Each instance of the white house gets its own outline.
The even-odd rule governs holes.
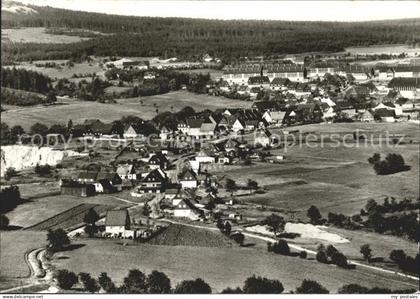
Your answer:
[[[131,237],[135,237],[134,231],[130,230],[130,218],[127,210],[111,210],[106,213],[105,228],[105,233],[110,235],[114,237],[121,237],[126,238]]]
[[[201,216],[200,210],[196,207],[187,199],[183,199],[178,203],[174,209],[174,217],[178,217],[187,218],[194,221],[199,220]]]
[[[191,170],[189,169],[185,169],[179,176],[179,183],[181,184],[182,188],[189,188],[194,189],[192,188],[197,188],[198,182],[196,174]]]

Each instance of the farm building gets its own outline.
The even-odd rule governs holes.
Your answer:
[[[130,218],[127,210],[116,210],[114,211],[109,211],[106,213],[105,228],[105,234],[109,234],[113,237],[134,238],[135,236],[135,231],[130,230]]]
[[[69,195],[81,197],[85,197],[95,195],[95,186],[91,184],[80,183],[76,181],[70,180],[62,180],[60,188],[61,190],[61,194],[65,195]]]
[[[178,180],[182,187],[183,188],[197,188],[198,182],[196,174],[190,169],[185,169],[179,176]]]
[[[189,200],[187,199],[183,199],[178,203],[174,209],[174,217],[177,217],[188,218],[191,220],[199,220],[202,216],[203,213]]]
[[[137,189],[142,193],[161,193],[165,191],[167,182],[168,180],[165,172],[159,168],[152,171],[145,177],[141,183],[140,187]]]

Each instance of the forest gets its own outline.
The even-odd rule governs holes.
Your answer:
[[[12,56],[16,60],[59,59],[79,59],[83,56],[90,55],[145,56],[176,57],[193,60],[199,58],[206,53],[228,62],[246,56],[273,55],[319,51],[340,51],[349,46],[363,46],[375,44],[394,44],[398,43],[415,44],[420,43],[420,19],[415,19],[350,23],[344,22],[263,21],[221,20],[213,20],[178,18],[139,17],[111,15],[66,10],[58,8],[30,6],[39,13],[27,14],[15,14],[2,11],[2,28],[35,27],[45,27],[57,33],[83,29],[107,33],[107,35],[98,35],[89,40],[79,42],[72,45],[52,44],[5,43],[2,48],[2,63],[10,63]],[[56,28],[67,28],[63,31]]]

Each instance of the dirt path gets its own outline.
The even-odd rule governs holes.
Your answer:
[[[348,260],[349,264],[352,264],[362,268],[364,268],[388,274],[395,275],[410,279],[418,282],[420,278],[410,275],[399,272],[389,270],[374,266],[364,264],[356,261]],[[219,231],[219,229],[211,227],[208,227],[184,223],[167,219],[161,219],[161,221],[169,222],[170,223],[184,225],[204,229],[215,231]],[[259,235],[246,232],[241,232],[246,236],[250,238],[258,239],[269,242],[276,242],[277,240],[273,238]],[[309,250],[303,247],[289,243],[289,247],[299,251],[305,251],[310,254],[316,255],[316,252],[312,250]],[[389,281],[397,281],[404,284],[413,287],[413,284],[404,282],[399,280],[388,279]],[[382,277],[381,279],[387,279],[387,278]]]

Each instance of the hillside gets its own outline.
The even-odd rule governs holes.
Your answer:
[[[65,28],[62,34],[68,34],[68,29],[79,29],[91,30],[109,34],[100,35],[93,39],[79,42],[72,47],[65,45],[25,44],[16,43],[3,45],[4,55],[13,55],[15,60],[43,59],[60,59],[79,58],[83,55],[159,56],[168,57],[173,56],[190,59],[197,58],[206,53],[219,57],[225,60],[230,60],[245,56],[270,55],[316,51],[340,51],[349,46],[404,43],[413,44],[420,42],[420,19],[348,23],[342,22],[266,21],[213,20],[178,18],[139,17],[111,15],[67,10],[48,7],[26,6],[25,12],[7,10],[2,10],[2,28],[32,27]]]

